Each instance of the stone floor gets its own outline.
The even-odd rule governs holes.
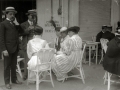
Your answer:
[[[57,81],[55,76],[53,74],[53,80],[55,85],[54,89],[51,84],[51,83],[44,82],[40,83],[40,90],[107,90],[107,83],[105,86],[103,83],[103,78],[105,70],[104,72],[103,68],[101,64],[95,65],[97,64],[93,64],[90,66],[87,64],[83,64],[83,68],[85,73],[86,78],[85,79],[85,84],[82,83],[82,80],[77,79],[73,78],[71,78],[65,81],[64,83],[60,82]],[[23,81],[19,76],[18,74],[18,79],[24,83],[22,85],[18,85],[12,84],[12,89],[10,90],[34,90],[36,89],[35,84],[32,83],[28,85],[27,86],[26,81]],[[3,74],[3,61],[0,60],[0,90],[8,90],[5,87],[4,83]],[[111,90],[120,90],[120,84],[112,83],[111,86]]]

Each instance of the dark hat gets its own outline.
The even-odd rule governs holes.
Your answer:
[[[102,29],[106,29],[107,27],[107,25],[103,25],[102,28]]]
[[[35,34],[39,34],[39,35],[43,33],[43,28],[39,26],[35,26],[34,32]]]
[[[2,12],[5,14],[8,12],[14,12],[16,15],[17,12],[14,7],[8,7]]]
[[[80,28],[78,26],[75,26],[68,28],[68,32],[71,31],[77,33],[79,32]]]
[[[56,27],[55,31],[60,31],[61,27]]]
[[[35,9],[31,9],[33,10],[27,10],[29,11],[25,14],[27,15],[32,14],[33,15],[37,15],[37,13]]]
[[[120,21],[117,22],[118,27],[120,27]]]

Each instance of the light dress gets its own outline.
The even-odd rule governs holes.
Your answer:
[[[30,60],[28,62],[28,69],[31,70],[35,70],[36,69],[36,65],[39,64],[41,64],[40,60],[37,60],[37,58],[36,54],[40,49],[45,48],[49,48],[48,43],[44,40],[39,37],[35,37],[35,38],[29,41],[27,45],[27,53],[28,57]],[[35,79],[35,75],[34,72],[31,72],[29,76],[29,78],[34,79]]]
[[[55,56],[55,60],[53,60],[52,67],[52,69],[56,76],[58,81],[63,80],[67,77],[67,73],[71,71],[80,61],[80,55],[82,51],[82,40],[78,34],[74,35],[66,40],[62,43],[61,44],[61,49],[62,53],[58,53],[60,54]]]

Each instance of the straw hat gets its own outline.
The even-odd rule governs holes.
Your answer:
[[[78,26],[75,26],[68,28],[68,32],[71,31],[77,33],[79,32],[80,28]]]
[[[37,13],[35,9],[31,9],[33,10],[27,10],[29,11],[25,14],[27,15],[31,14],[36,15]]]
[[[67,31],[67,27],[62,27],[60,30],[60,32],[62,32]]]
[[[7,12],[14,12],[16,15],[17,12],[14,7],[6,7],[6,8],[3,12],[5,15],[6,13]]]

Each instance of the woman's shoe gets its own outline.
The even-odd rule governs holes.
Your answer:
[[[65,78],[60,78],[62,79],[58,79],[56,80],[63,83],[65,80]]]
[[[27,78],[27,76],[24,76],[23,78],[24,82]]]

